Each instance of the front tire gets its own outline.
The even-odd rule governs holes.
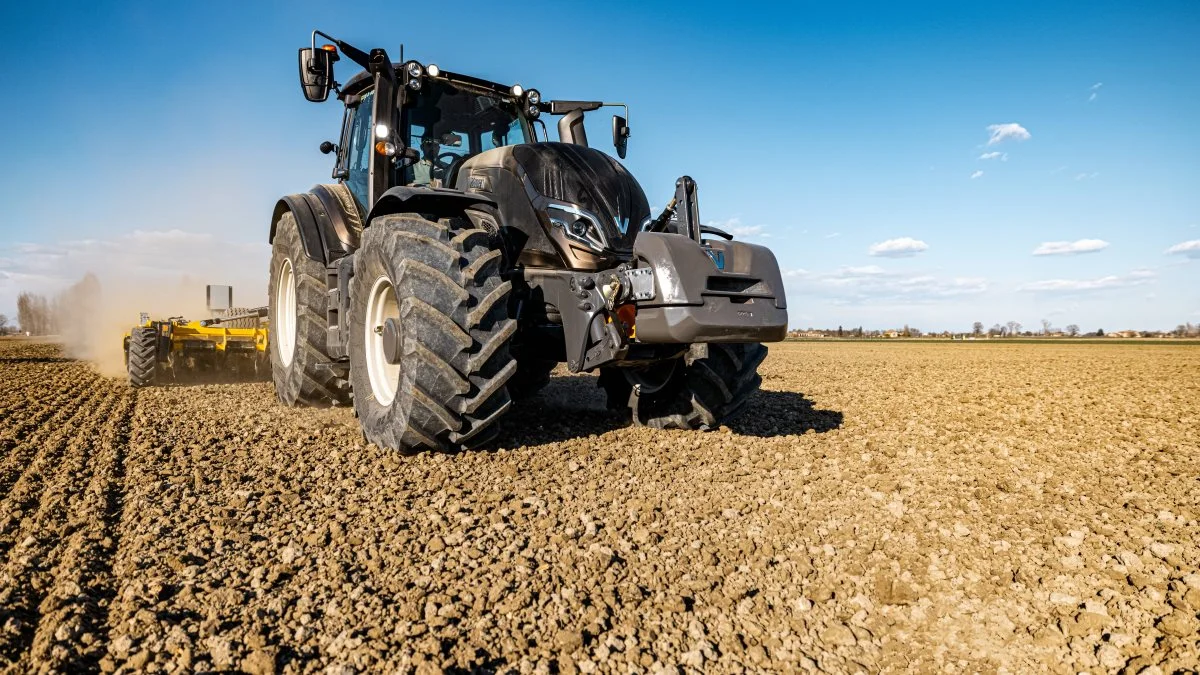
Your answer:
[[[273,240],[268,293],[271,371],[278,400],[288,406],[325,406],[346,404],[349,400],[348,382],[325,365],[332,361],[326,352],[327,337],[325,268],[321,263],[308,258],[303,249],[298,226],[292,213],[288,212],[281,217]]]
[[[643,390],[648,392],[640,397],[632,414],[634,425],[663,429],[713,430],[737,413],[762,383],[756,369],[767,356],[767,348],[759,343],[743,343],[725,344],[707,344],[707,355],[697,357],[690,355],[673,362],[653,365],[644,376]],[[606,391],[610,409],[627,408],[632,387],[640,379],[637,371],[613,368],[601,373],[600,384]]]
[[[517,323],[507,315],[511,283],[501,279],[501,252],[490,247],[488,233],[460,220],[431,221],[417,215],[398,214],[377,217],[364,231],[351,284],[350,333],[351,378],[356,412],[368,440],[382,447],[405,452],[427,449],[451,450],[484,445],[495,436],[495,423],[512,404],[506,385],[518,366],[508,352]],[[399,363],[389,363],[383,330],[389,319],[395,320]]]

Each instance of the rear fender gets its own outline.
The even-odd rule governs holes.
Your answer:
[[[329,259],[329,247],[319,225],[311,202],[316,199],[310,194],[294,194],[283,197],[276,203],[271,222],[268,243],[273,243],[279,222],[286,213],[292,213],[297,224],[304,253],[310,259],[325,265]]]
[[[362,226],[362,218],[355,201],[346,187],[339,184],[314,186],[308,193],[288,195],[279,200],[274,209],[268,241],[273,242],[279,221],[286,212],[293,213],[300,231],[301,241],[306,255],[311,259],[325,265],[356,250],[359,244]]]

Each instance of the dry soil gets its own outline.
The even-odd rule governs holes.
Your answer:
[[[810,343],[776,345],[762,368],[765,388],[730,426],[708,434],[640,430],[605,410],[593,376],[561,377],[506,419],[499,450],[402,457],[364,443],[350,410],[285,410],[266,383],[134,390],[45,344],[0,340],[0,669],[14,672],[242,670],[254,673],[477,670],[511,672],[798,671],[1171,672],[1200,664],[1200,348],[1184,346]]]

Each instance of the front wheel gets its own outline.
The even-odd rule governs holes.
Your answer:
[[[507,315],[511,282],[501,280],[501,252],[490,248],[488,233],[455,218],[434,222],[417,215],[398,214],[377,217],[364,231],[351,283],[350,334],[351,379],[355,409],[367,439],[379,446],[406,452],[427,449],[449,450],[484,445],[495,436],[494,424],[511,405],[506,384],[518,366],[508,352],[517,323]]]
[[[762,383],[756,369],[767,356],[767,348],[759,343],[737,343],[733,344],[707,344],[707,354],[695,355],[661,363],[639,370],[616,368],[603,369],[599,382],[606,392],[610,409],[626,408],[632,399],[637,408],[631,411],[634,425],[663,429],[714,429],[739,411]],[[642,395],[633,399],[630,395],[636,385]]]

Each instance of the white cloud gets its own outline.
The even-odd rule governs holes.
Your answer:
[[[783,274],[802,294],[826,299],[833,304],[910,303],[930,303],[958,297],[975,295],[985,292],[989,286],[984,278],[962,277],[943,278],[925,272],[909,273],[892,272],[876,265],[842,267],[830,272],[815,272],[801,269],[788,271]]]
[[[1089,180],[1095,178],[1099,176],[1099,172],[1085,173],[1087,172],[1078,174],[1073,178],[1077,181],[1085,180]]]
[[[1044,242],[1035,249],[1032,254],[1036,256],[1057,255],[1070,255],[1084,253],[1096,252],[1107,248],[1110,244],[1105,241],[1097,239],[1081,239],[1073,242],[1064,241],[1050,242]]]
[[[872,256],[889,257],[911,257],[926,250],[930,247],[925,242],[908,237],[903,237],[872,244],[868,250],[868,254]]]
[[[1097,82],[1090,87],[1090,92],[1088,100],[1089,103],[1095,101],[1098,96],[1098,90],[1103,86],[1103,82]]]
[[[1093,91],[1089,96],[1088,101],[1089,103],[1095,101],[1097,97],[1097,93]]]
[[[1002,124],[994,124],[986,127],[990,134],[987,145],[991,146],[1006,140],[1024,141],[1031,138],[1029,131],[1019,124],[1015,123],[1006,123]]]
[[[1166,254],[1182,255],[1189,258],[1196,259],[1200,259],[1200,240],[1190,240],[1172,246],[1165,251]]]
[[[1007,161],[1008,156],[1006,152],[993,151],[991,152],[986,152],[980,155],[979,158],[981,160],[985,160],[998,159],[1001,161]]]
[[[1103,86],[1103,82],[1098,82],[1091,86],[1091,90],[1097,90]]]
[[[980,170],[976,170],[970,175],[970,179],[976,179],[981,177],[984,175],[984,171]]]
[[[1054,279],[1031,282],[1018,287],[1019,291],[1057,293],[1086,292],[1115,289],[1141,285],[1153,282],[1156,278],[1155,273],[1149,270],[1135,270],[1126,275],[1111,275],[1095,279],[1072,280],[1066,279]]]
[[[721,229],[728,232],[736,237],[745,239],[758,237],[761,238],[769,238],[771,235],[765,232],[767,226],[761,225],[743,225],[739,218],[735,217],[722,221],[710,221],[707,225]]]
[[[824,238],[829,239],[838,238],[842,234],[839,232],[833,232],[833,233],[826,234]]]

